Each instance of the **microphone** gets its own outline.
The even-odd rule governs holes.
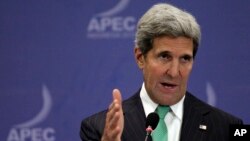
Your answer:
[[[148,139],[148,137],[151,133],[156,127],[157,126],[159,121],[159,117],[157,113],[153,112],[149,114],[146,119],[146,134],[145,141],[149,140]]]

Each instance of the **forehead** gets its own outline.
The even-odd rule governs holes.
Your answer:
[[[164,36],[162,37],[158,37],[153,40],[153,46],[152,51],[159,52],[166,51],[181,54],[188,54],[192,55],[193,51],[193,40],[189,38],[185,37],[178,37],[174,38],[172,37]]]

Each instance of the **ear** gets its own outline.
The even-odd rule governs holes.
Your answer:
[[[143,69],[144,68],[145,60],[145,59],[140,48],[139,47],[135,47],[134,50],[135,59],[137,64],[140,69]]]

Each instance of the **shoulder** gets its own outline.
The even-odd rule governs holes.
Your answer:
[[[105,122],[105,121],[107,110],[103,110],[103,111],[96,113],[88,117],[83,120],[82,119],[82,123],[90,123],[94,125],[97,124],[101,125],[100,124]]]
[[[212,120],[214,123],[219,122],[226,124],[241,124],[243,123],[241,119],[235,116],[220,109],[216,107],[214,107],[202,101],[191,94],[192,93],[187,92],[185,103],[185,105],[189,104],[192,105],[192,108],[200,112],[208,120]]]
[[[193,131],[194,135],[188,134],[184,134],[183,133],[182,138],[186,138],[187,137],[195,139],[198,135],[202,136],[205,139],[211,141],[225,141],[229,140],[228,135],[229,135],[230,125],[235,124],[243,124],[241,119],[226,112],[210,105],[202,101],[191,94],[191,93],[187,92],[186,95],[184,102],[184,113],[183,117],[182,130],[185,131]],[[194,130],[198,128],[200,130]],[[200,131],[204,131],[205,132],[200,132]]]
[[[105,124],[107,110],[105,110],[100,112],[99,112],[86,118],[82,120],[80,130],[80,136],[82,139],[83,140],[100,140]]]

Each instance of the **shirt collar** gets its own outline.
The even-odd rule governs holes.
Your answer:
[[[145,84],[143,82],[142,87],[140,93],[140,97],[142,101],[142,103],[146,116],[146,117],[152,112],[154,112],[158,105],[158,104],[152,101],[148,95],[148,94],[145,88]],[[185,94],[182,99],[177,103],[173,105],[170,106],[171,112],[181,121],[182,121],[183,115],[183,107],[185,96]]]

